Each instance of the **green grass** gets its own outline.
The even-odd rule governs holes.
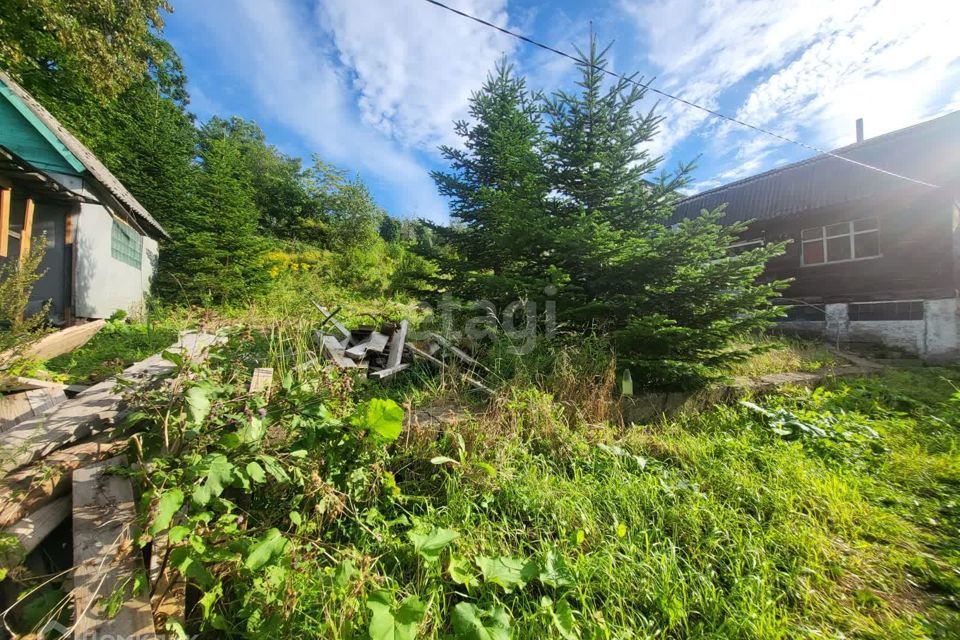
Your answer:
[[[889,370],[872,378],[837,380],[818,390],[790,389],[754,400],[767,414],[739,405],[723,405],[648,424],[620,426],[613,397],[616,370],[602,340],[581,342],[579,349],[540,350],[530,362],[492,360],[504,383],[489,407],[463,397],[455,376],[438,377],[416,367],[388,387],[330,370],[293,368],[306,360],[311,324],[300,317],[264,333],[240,328],[209,372],[193,372],[177,383],[218,390],[208,421],[212,434],[245,425],[260,405],[244,392],[253,366],[274,366],[277,383],[266,414],[269,425],[261,450],[238,448],[224,436],[217,445],[243,461],[263,450],[282,461],[299,484],[297,490],[281,481],[228,490],[217,509],[242,514],[242,526],[220,547],[217,525],[200,526],[188,544],[226,584],[210,598],[212,617],[200,637],[278,638],[367,638],[374,610],[393,621],[411,614],[418,638],[499,638],[487,613],[508,619],[512,638],[960,638],[960,394],[960,369]],[[337,457],[324,448],[292,453],[285,444],[310,432],[364,439],[346,422],[332,428],[323,416],[347,418],[367,399],[388,396],[409,410],[459,402],[469,415],[455,426],[407,421],[401,434],[389,447],[358,448],[355,456]],[[750,365],[741,375],[829,367],[830,355],[810,345],[777,340],[768,360]],[[275,527],[288,543],[279,564],[250,573],[231,545],[258,540]],[[205,449],[159,464],[172,479],[184,473],[183,495],[197,487],[196,466]],[[182,415],[180,405],[161,389],[146,415]],[[457,624],[468,604],[494,635],[480,636]],[[89,343],[72,368],[108,359],[107,344]],[[449,538],[434,555],[419,554],[413,540]],[[424,605],[422,617],[400,609],[401,602]],[[351,306],[344,317],[356,322],[364,312]],[[129,340],[149,351],[143,335]]]
[[[822,343],[789,336],[757,336],[750,339],[751,344],[762,346],[764,350],[752,356],[743,362],[735,364],[730,368],[729,375],[755,377],[776,373],[799,372],[814,372],[834,367],[837,363],[837,358]]]
[[[69,384],[91,384],[99,382],[119,373],[126,367],[161,351],[176,342],[180,324],[172,319],[165,319],[159,322],[143,323],[128,323],[122,320],[111,320],[88,342],[73,352],[56,357],[46,362],[44,368]]]
[[[305,524],[293,526],[284,519],[288,504],[247,509],[251,527],[284,526],[297,545],[284,580],[270,588],[284,594],[271,605],[271,620],[233,621],[246,637],[367,638],[372,593],[385,590],[394,606],[414,596],[425,605],[418,638],[480,638],[454,626],[458,605],[466,602],[482,611],[506,611],[513,638],[952,638],[960,636],[960,537],[960,405],[954,391],[960,372],[951,368],[888,372],[879,377],[840,382],[812,392],[796,389],[756,401],[772,413],[822,430],[826,437],[776,433],[770,421],[742,406],[721,406],[657,423],[618,429],[609,420],[609,377],[581,369],[592,358],[574,353],[555,358],[555,372],[532,381],[519,375],[492,404],[453,428],[431,425],[408,426],[385,457],[358,463],[339,495],[336,482],[317,478],[317,491],[330,493]],[[340,411],[384,390],[337,375],[316,387],[317,399]],[[457,533],[435,562],[417,554],[409,534],[438,528]],[[536,568],[507,588],[482,570],[499,558]],[[388,393],[419,405],[436,399],[401,386]],[[563,580],[545,579],[547,559]]]

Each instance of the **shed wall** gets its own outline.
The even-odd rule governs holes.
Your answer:
[[[113,218],[102,205],[84,203],[77,220],[75,297],[76,316],[87,318],[107,318],[119,309],[138,316],[141,312],[156,268],[158,252],[157,242],[147,236],[143,236],[141,264],[138,268],[114,258],[111,251]]]

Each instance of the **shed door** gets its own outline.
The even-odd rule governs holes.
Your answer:
[[[46,251],[40,269],[46,273],[36,282],[31,296],[29,312],[34,312],[41,307],[44,302],[51,301],[49,313],[51,318],[58,319],[62,318],[69,288],[69,273],[64,245],[65,231],[65,213],[63,207],[47,206],[38,203],[34,215],[32,242],[40,242],[44,234],[46,238]]]

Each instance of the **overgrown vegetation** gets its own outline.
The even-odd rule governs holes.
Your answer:
[[[34,244],[29,253],[23,261],[12,259],[0,261],[0,369],[7,369],[14,365],[21,366],[25,349],[42,336],[47,320],[47,305],[43,306],[39,309],[29,309],[34,283],[45,274],[40,268],[45,250],[46,243],[42,241]]]
[[[785,637],[950,638],[960,632],[957,528],[960,524],[959,374],[949,368],[890,373],[812,391],[800,390],[621,430],[610,417],[610,376],[596,375],[604,354],[554,353],[548,379],[533,385],[521,373],[492,406],[469,413],[456,426],[415,421],[403,411],[408,392],[394,389],[395,403],[367,381],[329,369],[296,368],[309,342],[303,326],[277,326],[270,339],[243,331],[208,367],[186,366],[170,387],[141,395],[131,425],[143,430],[133,449],[152,469],[136,476],[146,489],[144,539],[167,534],[173,544],[168,562],[200,590],[200,600],[182,625],[205,636],[395,638]],[[279,373],[271,399],[246,393],[248,370],[272,364]]]
[[[774,313],[767,303],[780,284],[757,280],[775,245],[729,257],[724,250],[741,226],[719,226],[720,211],[672,228],[666,225],[686,168],[658,179],[659,160],[643,151],[659,123],[655,115],[637,116],[642,93],[627,84],[603,85],[604,55],[591,43],[576,93],[532,94],[506,65],[473,98],[473,122],[457,124],[465,149],[443,149],[451,169],[435,176],[457,219],[451,228],[399,221],[380,210],[361,181],[315,157],[309,166],[276,150],[254,122],[216,117],[198,127],[189,113],[186,81],[176,53],[155,33],[167,4],[43,0],[0,22],[0,60],[103,159],[174,237],[162,250],[156,290],[165,303],[144,325],[115,318],[86,346],[45,366],[71,382],[97,382],[173,342],[176,331],[187,325],[230,335],[204,366],[167,354],[179,370],[160,387],[135,393],[121,431],[140,496],[139,542],[189,585],[185,615],[164,621],[170,634],[208,638],[565,638],[952,638],[960,636],[960,395],[957,369],[890,370],[875,378],[832,383],[814,391],[794,389],[636,425],[624,423],[616,387],[626,365],[641,388],[698,386],[721,374],[750,375],[831,367],[833,358],[817,346],[754,337]],[[347,324],[426,316],[415,300],[444,293],[501,307],[517,298],[537,303],[536,325],[548,301],[557,305],[559,334],[521,355],[508,335],[473,347],[491,371],[498,394],[487,404],[476,403],[453,371],[410,370],[392,387],[316,363],[313,298],[336,307]],[[29,595],[18,602],[24,634],[67,612],[68,573],[39,578],[17,568],[11,575]],[[0,276],[0,298],[9,326],[0,341],[32,334],[41,320],[17,324],[39,257]],[[276,371],[271,394],[247,392],[254,366]],[[96,605],[115,612],[123,590],[117,589]]]
[[[735,341],[736,336],[765,327],[778,313],[768,302],[785,283],[760,279],[766,259],[783,251],[778,242],[733,256],[725,252],[746,224],[720,225],[721,209],[671,226],[670,220],[690,166],[669,174],[660,169],[661,160],[647,151],[661,118],[639,112],[644,90],[626,80],[607,83],[605,54],[594,39],[581,61],[577,92],[556,91],[550,98],[532,93],[504,62],[471,99],[471,121],[455,125],[464,148],[442,148],[451,170],[434,174],[441,192],[450,199],[454,225],[437,230],[445,244],[436,255],[450,277],[449,288],[463,300],[503,309],[516,299],[538,302],[541,315],[548,299],[555,305],[557,320],[579,328],[596,327],[608,332],[622,362],[631,366],[635,380],[645,388],[685,388],[704,384],[726,365],[745,359],[754,352]]]

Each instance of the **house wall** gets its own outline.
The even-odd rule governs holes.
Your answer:
[[[954,201],[942,191],[906,189],[880,199],[867,199],[755,223],[742,235],[743,239],[762,237],[767,241],[790,241],[784,255],[770,261],[766,273],[771,278],[793,278],[783,297],[811,303],[917,299],[941,299],[955,296],[955,246]],[[801,230],[866,217],[875,217],[879,220],[880,256],[868,259],[806,266],[801,265]]]
[[[103,205],[83,203],[80,208],[77,224],[75,247],[76,255],[76,271],[74,287],[75,305],[75,316],[85,318],[107,318],[119,309],[135,315],[141,314],[157,262],[158,242],[144,235],[140,269],[113,257],[111,249],[113,217]]]

